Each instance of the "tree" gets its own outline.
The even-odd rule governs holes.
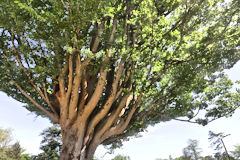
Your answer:
[[[161,1],[151,0],[104,0],[100,1],[96,0],[63,0],[59,1],[53,0],[0,0],[0,90],[17,100],[26,104],[24,107],[30,111],[49,118],[55,123],[60,123],[62,138],[62,148],[60,160],[90,160],[99,144],[119,146],[123,140],[128,140],[128,136],[133,136],[142,131],[149,125],[153,125],[162,121],[168,121],[174,119],[207,125],[207,123],[220,117],[232,114],[239,105],[239,92],[231,92],[232,83],[221,71],[232,67],[240,58],[239,49],[239,0],[225,2],[221,0],[176,0],[172,1],[166,0]],[[206,116],[195,119],[199,110],[206,110]]]
[[[40,148],[43,152],[37,155],[38,156],[33,156],[33,160],[58,160],[59,158],[62,143],[61,140],[61,132],[58,126],[53,126],[44,130],[41,134],[43,137],[43,141],[42,139]]]
[[[198,146],[198,141],[196,140],[189,139],[188,144],[188,146],[187,147],[183,149],[183,159],[186,160],[196,160],[200,159],[201,155],[200,157],[201,150]]]
[[[175,160],[184,160],[184,158],[185,157],[181,156],[174,159]]]
[[[32,156],[28,154],[23,154],[22,153],[21,158],[20,160],[33,160]]]
[[[130,157],[129,156],[119,155],[121,154],[117,155],[111,160],[130,160]]]
[[[232,158],[233,157],[236,159],[240,159],[240,145],[236,145],[238,146],[235,146],[235,150],[233,151],[231,151]]]
[[[12,144],[12,131],[9,129],[1,129],[0,127],[0,159],[3,160],[30,160],[32,159],[27,159],[27,155],[29,154],[23,154],[21,153],[25,150],[20,146],[19,142],[14,142],[16,143]]]
[[[11,134],[11,130],[9,129],[1,129],[0,127],[0,148],[4,148],[8,146],[10,145],[8,144],[12,141]]]
[[[216,160],[216,159],[209,155],[204,157],[203,156],[202,160]]]
[[[223,157],[229,160],[231,159],[229,155],[225,145],[223,141],[223,137],[224,138],[230,135],[230,134],[225,135],[224,133],[215,133],[211,131],[209,131],[209,141],[212,141],[211,146],[216,148],[214,149],[217,151],[218,151],[215,155],[216,158],[218,159],[222,159]],[[221,154],[221,151],[224,147],[225,153],[226,154]]]

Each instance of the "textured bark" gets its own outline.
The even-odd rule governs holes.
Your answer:
[[[87,144],[84,144],[83,142],[86,137],[84,137],[84,128],[85,128],[83,124],[79,124],[79,125],[74,124],[71,128],[62,129],[62,143],[63,141],[62,150],[60,156],[60,160],[92,160],[96,149],[100,143],[100,139],[99,137],[95,137],[94,140]]]
[[[70,129],[66,130],[67,131],[62,130],[62,140],[63,142],[62,149],[60,157],[60,160],[79,160],[80,155],[80,151],[76,150],[80,144],[76,143],[79,141],[79,137],[77,136],[78,134],[78,130],[76,129]]]
[[[84,126],[83,124],[79,124],[78,127],[75,123],[70,129],[70,127],[63,129],[63,126],[62,129],[62,143],[63,141],[62,150],[60,156],[60,160],[84,160],[86,159],[85,156],[81,156],[86,154],[84,153],[86,152],[82,152],[82,146],[84,134]]]

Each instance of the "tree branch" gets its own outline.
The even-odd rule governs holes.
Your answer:
[[[76,57],[76,66],[75,77],[74,77],[72,90],[70,102],[69,107],[69,117],[70,121],[74,118],[77,113],[77,106],[79,98],[79,90],[81,82],[82,69],[81,66],[80,54],[77,54]]]
[[[98,49],[99,44],[101,36],[103,32],[103,29],[105,21],[102,21],[100,25],[98,27],[98,31],[96,37],[92,39],[92,43],[90,47],[90,50],[93,52],[91,53],[96,53]]]
[[[70,101],[70,97],[72,90],[73,76],[73,53],[69,55],[68,68],[69,71],[68,76],[68,87],[66,95],[66,101],[69,102]]]
[[[87,104],[84,110],[83,109],[83,114],[82,114],[85,118],[89,116],[92,112],[96,106],[98,102],[99,101],[103,91],[105,84],[107,72],[104,68],[101,68],[100,70],[100,74],[97,84],[96,88],[91,98]],[[109,62],[107,61],[109,60],[105,60],[105,63]]]
[[[138,99],[136,104],[131,108],[129,113],[128,114],[126,119],[121,121],[120,123],[106,131],[105,132],[101,137],[101,141],[103,141],[110,137],[114,135],[118,135],[122,133],[123,133],[123,132],[127,127],[129,123],[132,118],[132,117],[135,112],[135,111],[139,106],[142,96],[138,96],[141,98]]]
[[[43,99],[49,106],[57,118],[58,120],[58,114],[54,108],[49,100],[47,93],[46,87],[45,83],[43,83],[44,93],[42,91],[39,87],[34,84],[34,79],[32,79],[30,75],[27,71],[25,67],[23,65],[18,53],[17,54],[17,49],[14,43],[14,39],[15,39],[13,34],[12,33],[11,38],[13,47],[13,51],[17,61],[20,67],[23,71],[25,75],[26,75],[30,82],[30,83],[33,87],[40,95]],[[20,45],[19,39],[18,41],[19,45]]]
[[[125,62],[121,61],[118,67],[119,68],[113,83],[112,86],[112,90],[111,94],[108,98],[108,99],[101,110],[98,112],[90,122],[89,125],[86,135],[91,138],[90,136],[93,134],[95,127],[100,121],[101,120],[104,118],[109,111],[112,105],[116,98],[116,93],[118,84],[121,76],[123,72],[124,67],[124,63]],[[85,140],[88,141],[88,140],[89,139]]]
[[[33,99],[29,94],[28,96],[28,93],[23,90],[20,85],[19,85],[14,81],[12,80],[17,88],[18,88],[23,95],[28,99],[39,109],[43,112],[50,118],[55,122],[58,123],[59,119],[52,113],[47,110]]]
[[[59,120],[59,116],[56,110],[52,104],[51,103],[49,99],[47,91],[46,84],[47,83],[43,82],[44,96],[45,94],[46,101],[49,106],[54,114],[55,114],[55,117],[56,115]]]

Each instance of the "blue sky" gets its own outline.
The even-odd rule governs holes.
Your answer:
[[[187,144],[188,139],[195,139],[199,141],[199,147],[203,149],[202,155],[211,154],[213,151],[208,141],[208,131],[211,130],[215,132],[223,132],[231,135],[225,138],[224,141],[228,150],[232,150],[234,145],[240,144],[240,129],[239,125],[240,119],[240,111],[238,110],[231,118],[222,118],[216,121],[215,121],[204,127],[195,124],[185,123],[187,122],[172,121],[158,124],[158,125],[148,128],[148,132],[144,132],[140,138],[134,138],[129,141],[124,143],[124,146],[120,149],[118,149],[113,153],[131,156],[131,160],[154,160],[157,158],[168,158],[170,154],[174,157],[182,155],[182,150]],[[46,128],[51,125],[48,120],[40,117],[37,117],[23,108],[23,104],[12,99],[0,91],[0,128],[13,128],[13,139],[20,141],[21,146],[25,148],[27,153],[36,154],[39,152],[39,145],[42,138],[39,134]],[[233,81],[240,80],[240,62],[238,62],[231,70],[227,71],[228,74]],[[115,155],[104,154],[107,152],[103,147],[98,147],[96,154],[97,157],[104,160],[108,160]]]

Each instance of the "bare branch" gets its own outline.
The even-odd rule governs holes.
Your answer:
[[[15,85],[25,97],[31,101],[35,106],[43,112],[55,122],[57,123],[59,120],[55,115],[47,110],[33,99],[29,94],[22,89],[20,85],[19,85],[14,81],[13,81]]]
[[[122,133],[123,133],[123,132],[127,127],[132,118],[133,114],[134,116],[135,111],[139,106],[142,96],[139,96],[138,100],[137,101],[130,110],[130,112],[128,114],[126,119],[121,121],[120,123],[106,131],[101,137],[102,142],[103,141],[108,138],[114,135],[118,135]]]
[[[117,18],[116,15],[113,19],[112,29],[109,39],[109,46],[108,48],[109,50],[114,39],[115,31],[116,33],[117,22]]]
[[[124,63],[125,62],[121,61],[118,68],[119,68],[113,83],[112,86],[112,90],[111,94],[108,98],[107,102],[106,102],[101,110],[97,113],[89,124],[88,130],[86,135],[88,136],[92,135],[96,125],[104,118],[109,111],[112,105],[116,98],[116,92],[119,81],[121,76],[123,72],[124,67]]]
[[[105,84],[106,79],[107,71],[102,68],[101,67],[100,74],[97,84],[96,88],[91,98],[87,104],[83,112],[83,116],[89,117],[89,116],[92,112],[96,106],[102,94]]]
[[[153,111],[152,112],[152,113],[158,115],[167,119],[170,119],[178,121],[191,123],[195,123],[195,124],[199,122],[193,121],[190,120],[192,119],[184,119],[174,118],[170,116],[166,115]]]
[[[68,76],[68,87],[66,95],[66,100],[69,101],[70,95],[72,90],[73,76],[73,54],[70,54],[69,57],[68,67],[69,71]]]
[[[106,22],[102,21],[100,25],[98,27],[98,31],[96,37],[92,39],[92,45],[90,47],[92,52],[95,53],[97,52],[100,40],[101,36],[103,32],[104,23]]]
[[[79,96],[79,90],[81,82],[81,76],[82,72],[81,65],[80,54],[77,54],[76,57],[76,66],[75,77],[74,77],[72,90],[70,102],[69,107],[69,119],[72,120],[77,113],[77,108]]]
[[[110,128],[114,121],[119,115],[121,111],[125,106],[129,97],[130,97],[130,94],[126,94],[122,99],[114,112],[112,113],[111,114],[106,120],[104,123],[104,124],[101,128],[96,134],[95,136],[98,137],[100,137]]]
[[[101,143],[103,144],[110,144],[117,141],[118,140],[122,139],[123,138],[127,135],[127,131],[126,133],[121,133],[123,134],[116,135],[112,137],[108,138]]]
[[[88,86],[86,77],[85,73],[86,74],[84,71],[82,75],[81,90],[81,94],[80,98],[81,96],[80,101],[78,107],[78,112],[81,112],[84,108],[85,103],[88,97],[87,88]]]
[[[46,102],[49,106],[55,115],[59,118],[59,116],[54,107],[51,103],[49,99],[47,91],[46,84],[47,83],[43,82],[43,86],[45,98],[46,98]]]
[[[59,67],[60,74],[58,78],[60,92],[60,96],[63,97],[65,97],[65,83],[64,76],[67,72],[68,68],[68,66],[66,63],[63,68],[61,68],[61,64],[58,64],[58,69]]]

